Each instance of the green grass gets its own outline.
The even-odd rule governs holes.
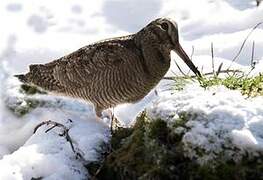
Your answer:
[[[213,86],[222,85],[232,90],[240,90],[241,94],[249,97],[262,96],[263,96],[263,75],[261,74],[258,75],[253,77],[249,77],[245,75],[239,75],[241,74],[237,75],[230,75],[224,78],[223,78],[216,76],[204,76],[202,77],[197,79],[201,87],[205,88],[205,89],[210,87]],[[192,81],[196,80],[196,78],[192,78],[187,76],[185,77],[175,77],[174,80],[174,84],[173,89],[176,90],[182,90],[185,86],[185,85],[190,83]]]
[[[229,76],[225,78],[220,78],[215,76],[209,77],[203,77],[199,79],[200,86],[206,88],[217,85],[222,85],[230,89],[235,90],[240,90],[242,94],[247,96],[249,97],[262,96],[263,94],[263,75],[261,74],[257,75],[259,76],[250,77],[239,75]]]

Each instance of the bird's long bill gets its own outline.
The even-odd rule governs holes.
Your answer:
[[[201,77],[201,74],[190,59],[183,49],[179,43],[176,44],[178,44],[175,49],[175,50],[180,57],[188,66],[197,76]]]

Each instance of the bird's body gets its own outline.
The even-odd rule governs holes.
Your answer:
[[[96,109],[98,117],[102,110],[112,107],[122,103],[132,103],[141,99],[150,92],[153,87],[156,86],[168,70],[170,66],[170,52],[173,48],[168,40],[163,43],[163,39],[167,39],[164,34],[159,35],[154,25],[152,28],[151,23],[136,34],[106,40],[86,46],[68,55],[43,65],[30,65],[30,72],[24,75],[17,75],[21,80],[27,83],[31,83],[44,89],[53,92],[64,95],[83,99],[93,103]]]

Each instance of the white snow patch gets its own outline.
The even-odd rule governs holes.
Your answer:
[[[109,125],[96,119],[93,107],[80,101],[67,98],[44,95],[32,96],[31,99],[44,101],[48,104],[35,109],[24,116],[19,118],[11,113],[3,107],[3,103],[9,106],[23,106],[23,100],[29,97],[18,92],[20,83],[14,78],[9,77],[7,73],[3,73],[1,77],[1,82],[4,82],[4,86],[0,88],[1,100],[2,105],[1,109],[0,118],[0,179],[27,179],[43,177],[45,179],[86,179],[89,175],[84,165],[86,163],[99,160],[99,156],[100,148],[103,144],[107,143],[110,136],[109,131]],[[41,126],[35,134],[32,133],[37,124],[47,120],[51,120],[65,125],[69,130],[69,135],[71,136],[75,150],[83,156],[85,162],[81,159],[77,159],[75,154],[66,138],[59,135],[63,130],[57,127],[47,133],[44,132],[49,128],[45,125]],[[0,66],[2,72],[8,72],[2,66]]]
[[[167,94],[160,97],[148,110],[149,116],[154,119],[159,118],[165,120],[169,123],[176,121],[181,114],[184,113],[190,114],[192,118],[185,124],[191,130],[186,130],[182,140],[184,144],[186,156],[193,158],[198,158],[199,163],[206,163],[216,158],[218,154],[222,153],[229,158],[234,160],[238,160],[246,153],[256,156],[259,153],[263,154],[263,97],[259,97],[247,99],[238,91],[230,90],[222,86],[212,87],[206,90],[194,84],[193,85],[189,85],[182,91],[177,92],[173,95]],[[197,149],[205,151],[200,156]],[[235,147],[241,150],[235,151],[234,147]]]

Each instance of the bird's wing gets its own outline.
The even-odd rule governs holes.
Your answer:
[[[115,43],[105,44],[94,46],[87,46],[80,49],[51,63],[53,67],[53,77],[60,85],[64,87],[73,86],[77,88],[80,88],[89,84],[95,78],[91,78],[99,74],[97,73],[103,71],[106,69],[116,68],[117,66],[121,66],[127,62],[125,54],[132,54],[126,52],[131,50],[119,43],[113,44]]]

